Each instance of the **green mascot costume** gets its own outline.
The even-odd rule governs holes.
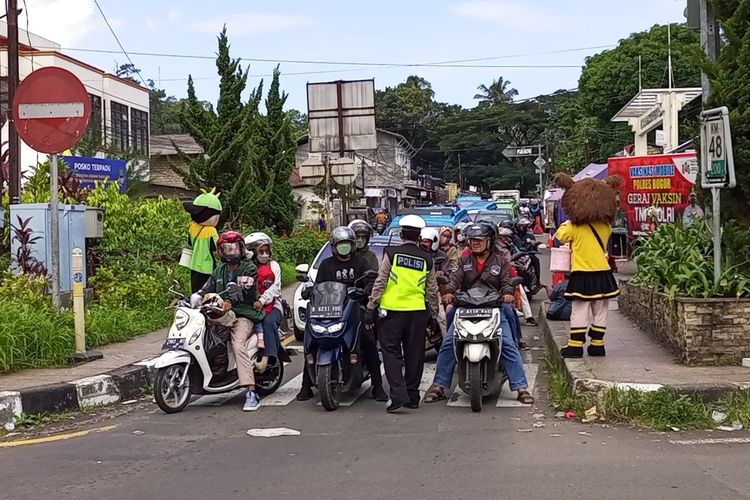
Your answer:
[[[215,259],[216,243],[218,239],[217,227],[222,210],[222,206],[218,196],[213,188],[210,192],[204,191],[191,202],[185,202],[184,207],[191,217],[192,221],[188,230],[188,244],[192,251],[188,267],[191,271],[191,283],[192,293],[196,293],[207,281],[215,267]]]

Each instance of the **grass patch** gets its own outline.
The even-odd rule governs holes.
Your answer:
[[[172,320],[173,311],[162,307],[154,307],[147,309],[118,308],[98,306],[92,306],[87,313],[87,344],[91,347],[98,347],[110,343],[127,341],[137,336],[152,332],[168,326]]]
[[[280,264],[282,276],[281,281],[282,287],[286,287],[292,285],[297,282],[296,264],[291,263],[287,262],[281,262]]]
[[[661,430],[676,429],[700,429],[713,428],[722,423],[713,422],[712,413],[716,411],[726,414],[725,425],[738,420],[745,428],[750,428],[750,390],[729,393],[716,402],[708,402],[694,394],[681,394],[669,388],[662,388],[656,391],[644,392],[633,389],[610,388],[598,399],[573,393],[573,388],[564,371],[554,358],[547,355],[545,360],[550,402],[560,411],[574,411],[582,418],[586,409],[596,405],[599,415],[611,422],[624,423]]]

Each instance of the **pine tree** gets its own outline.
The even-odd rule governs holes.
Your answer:
[[[203,149],[204,154],[194,157],[187,156],[175,145],[178,154],[189,166],[188,173],[175,169],[189,189],[196,191],[202,188],[216,188],[220,193],[224,209],[222,220],[234,227],[255,223],[254,207],[257,203],[256,199],[260,193],[254,182],[254,171],[248,159],[253,153],[247,149],[258,126],[259,117],[258,108],[262,91],[262,81],[258,88],[252,91],[248,102],[242,103],[242,92],[246,89],[248,72],[240,64],[239,59],[230,59],[228,39],[225,26],[218,38],[217,70],[220,77],[219,99],[215,110],[197,98],[192,78],[188,78],[188,96],[180,115],[181,124]]]

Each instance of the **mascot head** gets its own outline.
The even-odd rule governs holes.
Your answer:
[[[610,224],[614,221],[617,210],[617,191],[622,181],[620,176],[610,176],[602,180],[588,178],[577,181],[567,174],[561,173],[555,176],[555,185],[566,190],[562,197],[562,206],[573,224],[577,225],[601,222]]]
[[[183,206],[187,212],[191,214],[191,218],[195,223],[207,226],[215,226],[218,224],[220,215],[222,211],[222,207],[218,194],[215,194],[215,187],[209,192],[202,190],[202,194],[198,196],[191,202],[184,202]]]

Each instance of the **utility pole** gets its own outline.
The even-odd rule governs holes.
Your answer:
[[[330,160],[328,154],[324,153],[322,155],[322,161],[324,168],[325,182],[325,200],[324,200],[326,215],[326,221],[330,224],[332,220],[331,218],[332,216],[330,202],[331,198],[330,187]]]
[[[700,0],[700,35],[701,45],[708,58],[712,61],[716,61],[719,54],[719,27],[709,0]],[[710,81],[708,76],[703,70],[701,74],[703,92],[702,97],[702,101],[705,106],[710,95]]]
[[[15,124],[12,118],[12,105],[19,82],[19,57],[18,34],[18,17],[17,0],[7,0],[8,34],[8,92],[9,152],[9,196],[11,205],[20,203],[20,143]]]
[[[459,181],[458,192],[459,196],[463,188],[463,178],[462,173],[461,156],[459,152],[458,155],[458,175]]]

